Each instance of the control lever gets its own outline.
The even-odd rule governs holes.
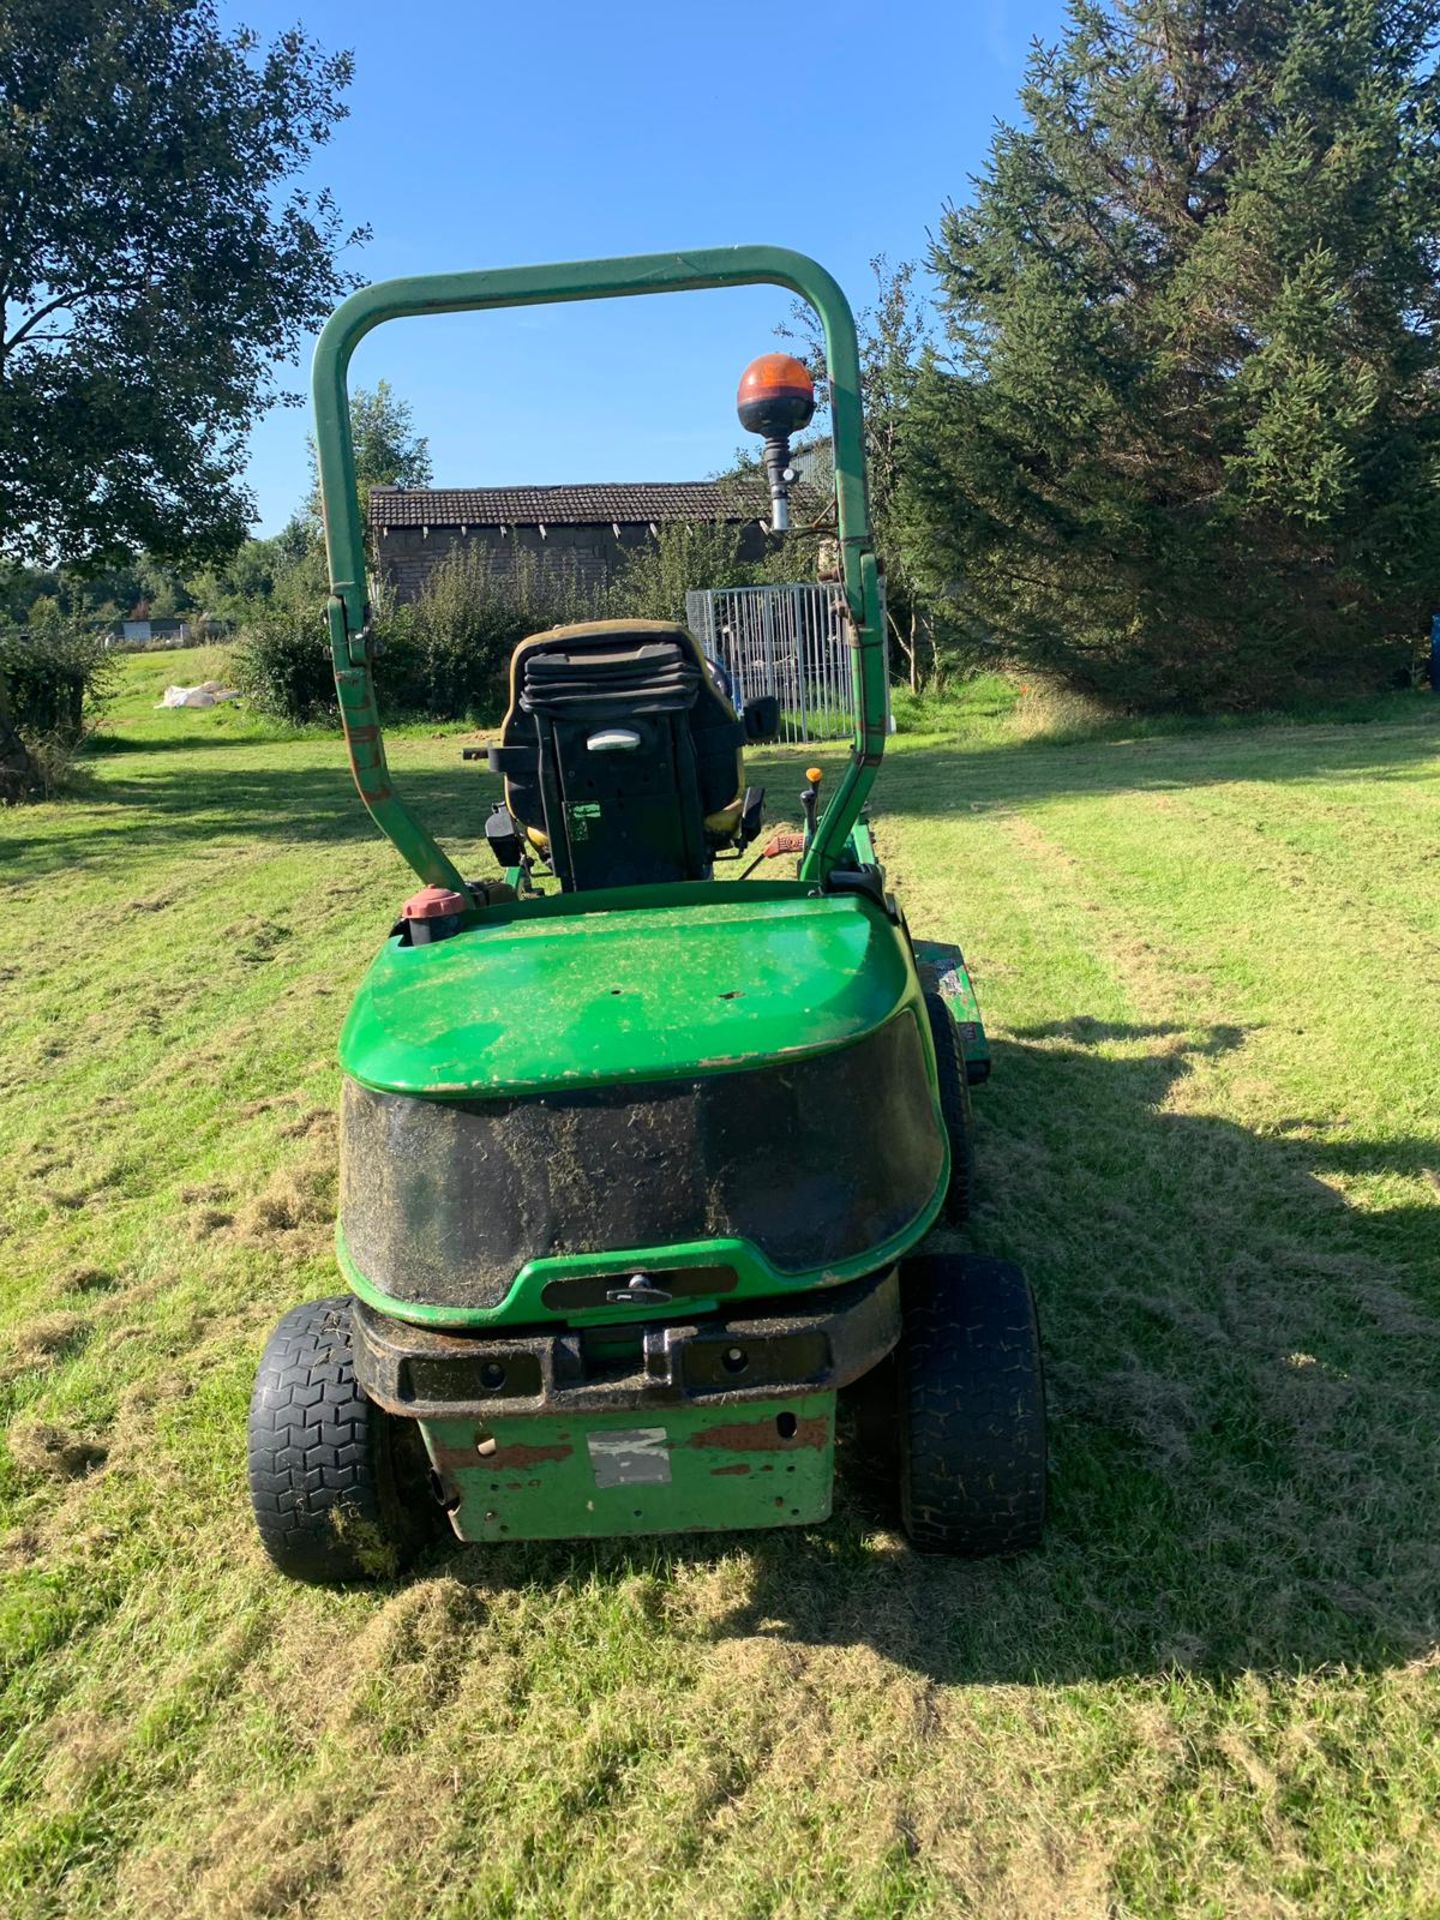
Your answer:
[[[816,766],[806,769],[807,786],[801,792],[800,799],[805,825],[805,841],[807,846],[813,840],[817,822],[819,790],[824,770]]]

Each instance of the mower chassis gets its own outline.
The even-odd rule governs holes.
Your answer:
[[[863,806],[880,765],[887,729],[885,628],[878,570],[870,538],[854,317],[836,283],[814,261],[782,249],[746,248],[419,277],[357,290],[336,310],[319,340],[313,376],[320,491],[326,524],[331,596],[327,608],[338,699],[356,789],[379,827],[423,880],[460,896],[454,932],[595,914],[587,926],[587,957],[604,948],[602,902],[522,901],[511,914],[466,879],[395,792],[373,687],[373,633],[349,418],[349,360],[359,341],[378,324],[406,316],[767,283],[797,292],[817,314],[826,337],[836,492],[839,589],[850,619],[855,720],[847,764],[817,818],[818,784],[810,801],[797,885],[740,890],[777,918],[791,889],[819,940],[844,897],[906,948],[902,984],[875,945],[823,966],[822,955],[774,947],[773,1003],[794,1007],[804,1040],[760,1029],[764,995],[749,1001],[759,951],[746,946],[743,994],[729,977],[701,995],[706,1033],[680,1031],[650,996],[666,969],[633,955],[593,993],[575,992],[590,969],[540,967],[534,1022],[550,1052],[534,1069],[496,1039],[456,1074],[451,1035],[458,1039],[474,1020],[446,1018],[429,988],[448,976],[461,1013],[479,1002],[459,977],[473,942],[447,939],[391,1004],[398,1018],[366,1035],[382,996],[361,994],[346,1026],[350,1092],[397,1101],[401,1132],[434,1105],[482,1118],[495,1100],[518,1099],[537,1110],[591,1078],[602,1091],[641,1079],[726,1075],[757,1054],[793,1072],[799,1057],[847,1048],[889,1017],[850,1003],[889,974],[891,1012],[918,1022],[911,1118],[937,1129],[934,1191],[906,1197],[906,1219],[808,1264],[808,1284],[757,1293],[761,1263],[739,1261],[728,1301],[693,1296],[718,1272],[714,1255],[640,1261],[618,1274],[597,1226],[583,1273],[561,1281],[602,1291],[572,1313],[545,1301],[546,1278],[535,1258],[490,1303],[428,1297],[421,1233],[429,1220],[432,1252],[466,1240],[466,1210],[459,1207],[435,1238],[434,1206],[415,1205],[393,1239],[389,1292],[349,1260],[342,1231],[341,1263],[356,1295],[296,1307],[270,1338],[250,1406],[251,1499],[266,1549],[284,1571],[302,1579],[342,1580],[395,1570],[424,1517],[422,1435],[432,1483],[461,1539],[567,1538],[808,1523],[830,1510],[837,1393],[854,1384],[871,1417],[871,1431],[897,1447],[901,1513],[910,1538],[925,1552],[1011,1552],[1035,1544],[1044,1521],[1044,1415],[1035,1309],[1023,1274],[1007,1262],[916,1250],[936,1218],[961,1219],[970,1141],[966,1084],[989,1070],[982,1027],[960,950],[904,940],[902,921],[875,862]],[[484,1005],[498,995],[495,941],[487,942]],[[809,1112],[859,1111],[819,1094]],[[560,1024],[580,999],[579,1026],[567,1039]],[[429,1176],[415,1163],[414,1197],[423,1198]]]
[[[441,1500],[460,1539],[556,1538],[780,1526],[823,1520],[831,1505],[836,1394],[879,1364],[898,1342],[901,1322],[897,1271],[893,1268],[770,1315],[723,1315],[640,1327],[640,1363],[609,1358],[602,1329],[557,1328],[478,1336],[422,1329],[354,1304],[353,1339],[356,1377],[366,1395],[393,1416],[419,1420]]]

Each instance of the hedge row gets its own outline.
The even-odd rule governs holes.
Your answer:
[[[529,634],[604,611],[596,595],[586,592],[575,577],[540,567],[532,555],[522,554],[505,570],[495,568],[483,550],[462,549],[430,579],[414,606],[380,606],[374,615],[376,693],[386,717],[408,715],[445,720],[492,721],[504,707],[507,665],[514,646]],[[322,619],[316,611],[270,608],[252,619],[234,653],[235,683],[256,709],[299,726],[334,714],[336,702],[328,642]]]

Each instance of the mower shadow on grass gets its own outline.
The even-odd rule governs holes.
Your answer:
[[[1435,1160],[1435,1142],[1327,1142],[1293,1122],[1263,1138],[1228,1121],[1164,1109],[1166,1095],[1195,1059],[1238,1046],[1241,1030],[1221,1027],[1186,1038],[1169,1028],[1077,1022],[1036,1029],[1034,1038],[996,1042],[996,1077],[981,1113],[983,1189],[976,1239],[1025,1261],[1037,1281],[1049,1369],[1054,1469],[1050,1534],[1044,1551],[1020,1560],[970,1563],[923,1558],[904,1546],[862,1460],[843,1466],[834,1520],[813,1532],[455,1552],[430,1566],[493,1590],[514,1582],[583,1586],[743,1559],[744,1602],[692,1629],[713,1637],[764,1635],[816,1646],[863,1646],[941,1683],[1048,1684],[1185,1670],[1223,1683],[1247,1673],[1386,1668],[1422,1657],[1436,1644],[1435,1567],[1440,1531],[1433,1495],[1440,1439],[1440,1385],[1433,1368],[1440,1295],[1421,1296],[1434,1212],[1421,1205],[1368,1214],[1343,1203],[1325,1176],[1386,1170],[1417,1173]],[[1090,1050],[1103,1042],[1135,1047],[1125,1059]]]
[[[227,766],[218,752],[195,764],[180,756],[154,771],[138,769],[90,786],[76,807],[77,824],[83,813],[85,865],[93,870],[131,866],[139,858],[185,853],[225,842],[252,845],[383,842],[357,801],[337,743],[334,766],[256,768],[251,762],[258,749],[253,743],[228,743],[243,759],[242,766]],[[436,825],[442,838],[471,847],[482,838],[484,818],[500,792],[498,780],[458,766],[454,769],[405,768],[399,776],[404,792]],[[0,856],[7,878],[28,878],[70,863],[75,849],[43,821],[29,834],[23,809],[0,817]],[[475,856],[478,867],[494,867],[483,847]],[[397,868],[397,899],[404,890],[404,877]]]

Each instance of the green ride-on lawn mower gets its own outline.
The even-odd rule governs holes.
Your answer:
[[[933,1227],[965,1218],[971,1175],[969,1083],[985,1077],[989,1057],[960,950],[913,939],[884,879],[862,812],[887,740],[882,594],[869,538],[856,332],[841,289],[813,260],[780,249],[752,248],[397,280],[356,291],[330,319],[317,348],[313,388],[331,584],[328,612],[341,715],[360,797],[422,881],[359,989],[344,1029],[338,1258],[347,1294],[294,1309],[276,1328],[260,1364],[249,1425],[250,1486],[263,1544],[286,1574],[326,1582],[390,1572],[446,1519],[458,1539],[479,1542],[811,1525],[830,1513],[841,1398],[858,1453],[892,1462],[903,1525],[918,1549],[965,1554],[1018,1550],[1039,1541],[1045,1506],[1044,1412],[1036,1319],[1026,1277],[1009,1262],[926,1248]],[[818,769],[802,794],[805,829],[766,848],[799,855],[795,878],[716,878],[760,831],[761,798],[740,776],[742,742],[776,732],[774,700],[734,711],[715,668],[683,626],[637,620],[592,622],[530,637],[515,650],[504,733],[488,755],[506,796],[485,827],[498,871],[467,880],[402,803],[390,781],[378,721],[346,378],[353,347],[376,324],[399,316],[775,282],[808,300],[824,327],[832,403],[839,581],[852,647],[856,723],[851,757],[822,811]],[[804,369],[773,355],[741,390],[742,420],[763,433],[777,522],[783,524],[788,428],[807,417]]]

